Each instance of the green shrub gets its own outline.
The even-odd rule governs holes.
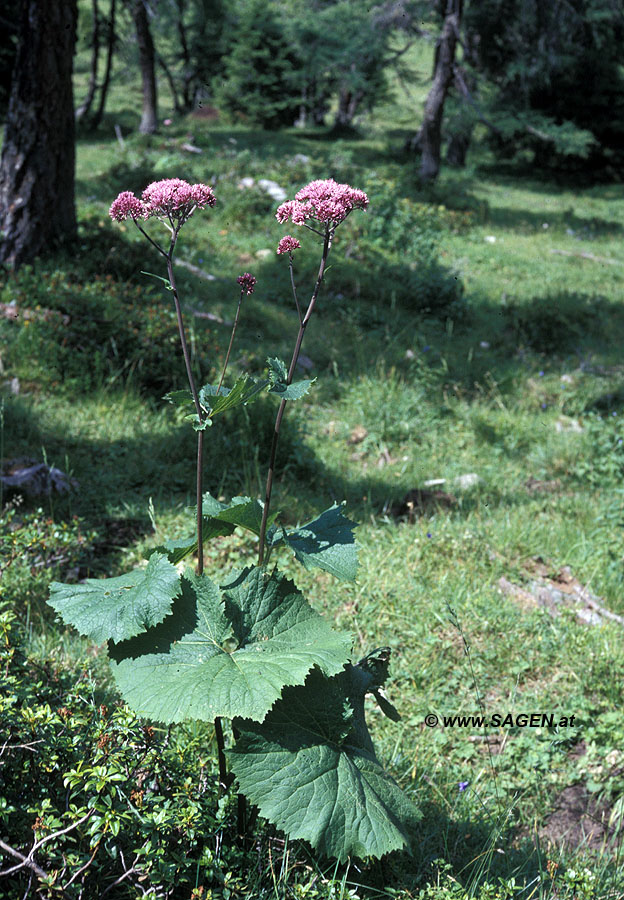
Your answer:
[[[462,309],[463,285],[457,274],[440,263],[439,258],[441,239],[444,232],[466,227],[470,221],[470,213],[456,213],[443,207],[417,202],[402,195],[399,187],[395,182],[377,180],[367,188],[372,210],[356,228],[354,236],[357,242],[356,263],[364,295],[370,295],[369,299],[384,302],[392,301],[410,309],[435,315],[458,314]],[[337,288],[332,277],[332,288]]]
[[[607,325],[608,301],[602,296],[569,291],[561,291],[555,294],[534,297],[528,302],[511,302],[501,308],[507,328],[513,332],[516,340],[534,351],[542,353],[560,355],[576,348],[589,336],[599,336],[605,333]]]
[[[0,299],[6,303],[14,301],[20,313],[16,322],[4,318],[0,323],[0,330],[8,349],[6,364],[27,382],[36,379],[44,385],[63,384],[74,390],[86,392],[105,385],[131,383],[140,389],[160,395],[180,383],[182,375],[176,318],[173,306],[156,288],[117,283],[111,276],[95,277],[90,282],[74,281],[62,270],[48,270],[39,265],[23,268],[0,285]],[[203,321],[197,327],[201,332],[201,358],[194,360],[206,373],[208,357],[215,346]]]

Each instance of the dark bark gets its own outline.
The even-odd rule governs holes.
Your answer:
[[[177,14],[178,12],[176,25],[180,42],[181,56],[183,67],[183,78],[182,101],[184,109],[188,110],[192,108],[193,100],[191,85],[194,78],[194,68],[191,59],[186,31],[184,23],[184,15],[186,4],[186,0],[176,0]]]
[[[440,167],[442,118],[446,97],[453,78],[455,54],[461,20],[461,10],[462,0],[447,0],[445,16],[441,35],[437,46],[433,82],[425,104],[424,119],[419,135],[421,154],[420,179],[426,183],[436,180]]]
[[[91,39],[91,62],[89,82],[86,95],[83,101],[77,109],[75,113],[76,121],[79,122],[89,113],[95,97],[97,86],[97,76],[100,46],[100,20],[98,6],[98,0],[92,0],[92,17],[93,21]]]
[[[0,232],[4,236],[0,246],[0,261],[11,266],[17,266],[35,257],[38,253],[74,236],[76,232],[74,189],[75,149],[75,126],[72,85],[72,69],[76,32],[77,10],[76,0],[25,0],[22,4],[19,39],[0,165]]]
[[[116,0],[111,0],[111,4],[108,22],[106,27],[107,35],[107,52],[105,70],[99,97],[98,106],[91,122],[92,127],[95,128],[100,124],[104,112],[112,71],[112,67],[116,38],[115,30],[116,20]]]
[[[158,123],[157,104],[157,90],[155,70],[155,50],[150,29],[146,0],[134,0],[132,9],[139,51],[139,60],[142,82],[142,93],[143,99],[142,114],[139,131],[148,134],[156,132]]]
[[[364,92],[360,90],[353,91],[348,88],[344,87],[339,90],[338,105],[333,128],[337,130],[353,127],[353,122],[359,106],[364,96]]]
[[[446,156],[446,161],[450,166],[462,168],[465,166],[467,154],[471,140],[473,128],[461,129],[452,133],[449,139]]]
[[[165,60],[160,54],[157,54],[157,60],[163,71],[169,85],[174,105],[174,109],[177,115],[184,112],[184,102],[179,99],[177,88],[173,74],[170,69]]]

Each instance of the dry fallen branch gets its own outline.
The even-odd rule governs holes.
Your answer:
[[[554,254],[585,259],[596,262],[619,265],[624,264],[619,260],[598,256],[588,252],[580,252],[568,251],[560,249],[551,249],[550,252]]]
[[[26,866],[37,873],[39,877],[47,878],[47,873],[35,863],[33,858],[38,849],[46,843],[52,840],[70,832],[86,822],[95,812],[95,808],[92,808],[83,816],[78,820],[65,828],[50,834],[36,842],[33,845],[27,856],[11,847],[0,840],[0,849],[4,850],[11,855],[21,860],[21,862],[14,866],[4,870],[0,870],[0,877],[11,874]]]

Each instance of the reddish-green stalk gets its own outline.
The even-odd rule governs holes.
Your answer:
[[[135,224],[154,247],[166,258],[168,277],[174,300],[179,333],[188,381],[200,427],[206,419],[200,403],[196,385],[192,370],[190,355],[186,338],[182,312],[173,267],[173,258],[175,247],[181,224],[175,225],[172,221],[170,246],[168,251],[164,251],[144,230],[135,219]],[[198,550],[197,575],[203,574],[204,565],[203,542],[203,430],[197,430],[196,493],[197,514],[196,521],[197,543]],[[219,781],[221,790],[226,790],[230,782],[225,755],[225,744],[221,720],[216,716],[214,724],[218,755]],[[233,334],[221,379],[223,379],[233,340]],[[240,307],[240,301],[236,321]]]
[[[306,328],[314,309],[324,275],[327,260],[331,246],[334,228],[327,222],[324,236],[323,251],[315,286],[305,314],[301,320],[290,365],[288,371],[286,383],[291,384],[299,356]],[[281,424],[286,406],[286,401],[282,399],[277,413],[272,440],[266,485],[264,505],[259,539],[258,560],[258,565],[264,564],[267,525],[270,506],[274,475],[277,448]],[[299,309],[291,263],[291,282],[297,307]]]

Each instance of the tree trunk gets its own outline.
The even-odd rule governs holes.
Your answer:
[[[467,154],[471,140],[473,127],[460,129],[452,133],[449,139],[446,156],[446,161],[450,166],[461,168],[465,167]]]
[[[107,55],[104,75],[100,91],[98,106],[91,123],[93,128],[97,128],[101,121],[104,112],[112,71],[112,66],[116,37],[115,31],[116,17],[116,0],[111,0],[111,4],[107,28]]]
[[[98,0],[92,0],[92,13],[93,23],[91,39],[91,47],[92,51],[91,60],[91,69],[87,93],[83,101],[76,110],[75,115],[76,121],[80,122],[89,112],[95,96],[97,85],[97,75],[100,45],[100,23],[98,7]]]
[[[155,71],[155,51],[150,29],[146,4],[146,0],[134,0],[133,7],[133,16],[135,24],[139,54],[139,59],[142,81],[142,90],[143,100],[142,115],[139,130],[142,133],[150,134],[156,132],[158,123],[157,104],[157,91]]]
[[[184,24],[184,16],[186,4],[186,0],[176,0],[177,12],[177,22],[176,24],[179,38],[183,68],[183,78],[182,101],[185,110],[191,110],[193,102],[191,86],[194,76],[185,25]]]
[[[184,105],[179,99],[176,85],[174,77],[164,58],[159,54],[157,54],[157,59],[166,77],[172,96],[175,114],[181,114],[184,110]]]
[[[76,221],[74,196],[75,130],[72,83],[72,66],[76,34],[77,8],[76,0],[22,0],[20,32],[0,164],[0,233],[4,234],[0,247],[0,261],[14,267],[34,258],[40,252],[76,235]]]
[[[462,0],[447,0],[445,17],[441,35],[437,47],[433,83],[425,103],[424,119],[420,132],[420,146],[422,154],[421,158],[420,177],[423,182],[433,182],[438,176],[440,165],[441,143],[441,127],[445,100],[452,80],[456,46],[460,28]]]
[[[363,92],[360,90],[352,91],[347,88],[341,88],[339,94],[337,109],[333,127],[336,130],[353,128],[353,121],[360,103],[363,97]]]

